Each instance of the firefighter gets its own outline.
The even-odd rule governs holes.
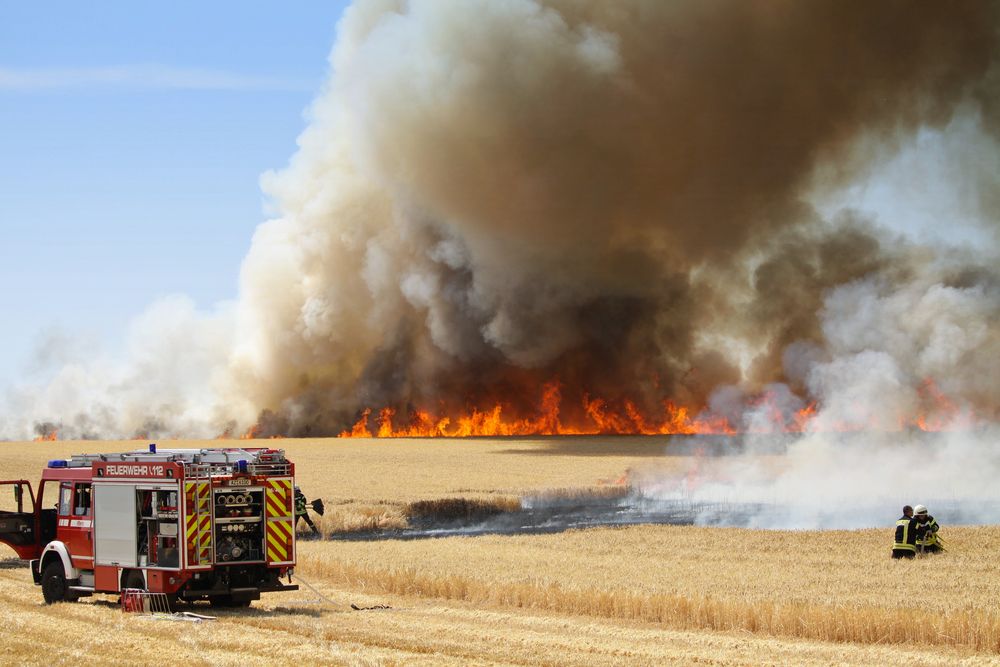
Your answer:
[[[897,520],[895,527],[894,542],[892,552],[892,559],[906,558],[910,559],[915,558],[917,551],[916,538],[917,540],[918,521],[914,516],[914,510],[911,506],[907,505],[903,507],[903,516]]]
[[[315,535],[320,532],[308,515],[307,507],[308,505],[307,500],[304,494],[298,486],[295,486],[295,505],[296,525],[297,527],[299,518],[303,518],[310,527]]]
[[[933,516],[929,515],[928,510],[924,505],[917,505],[914,510],[914,515],[918,523],[918,537],[916,543],[919,552],[924,553],[939,553],[942,549],[940,539],[938,535],[939,525]]]

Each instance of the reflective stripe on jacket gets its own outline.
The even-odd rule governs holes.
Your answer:
[[[893,549],[896,550],[916,551],[916,531],[915,529],[916,519],[910,518],[904,516],[897,520],[895,531]]]

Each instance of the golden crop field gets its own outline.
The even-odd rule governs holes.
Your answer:
[[[146,619],[120,613],[110,596],[46,607],[26,568],[13,558],[0,561],[0,610],[5,620],[0,662],[24,664],[154,663],[163,657],[200,664],[748,664],[1000,664],[1000,527],[945,528],[950,553],[913,562],[888,560],[889,530],[837,531],[758,531],[718,528],[644,526],[579,530],[547,535],[455,537],[401,541],[300,541],[298,573],[328,601],[306,586],[297,593],[267,596],[248,611],[195,610],[220,616],[217,621],[199,624]],[[324,531],[357,527],[368,511],[385,525],[405,521],[408,503],[453,498],[506,502],[526,492],[614,486],[628,469],[684,465],[683,457],[665,456],[663,440],[531,440],[400,441],[286,440],[275,442],[297,463],[298,481],[310,497],[322,497],[329,508]],[[142,443],[56,443],[0,443],[6,461],[0,477],[37,479],[46,460],[81,451],[117,451]],[[388,605],[389,609],[352,610],[351,603],[361,607]]]

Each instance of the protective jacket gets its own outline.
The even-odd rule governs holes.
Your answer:
[[[893,548],[894,551],[906,551],[915,553],[917,550],[917,535],[918,521],[914,518],[906,517],[904,514],[896,523]]]
[[[922,546],[926,550],[934,548],[938,546],[938,533],[940,526],[933,516],[928,516],[926,522],[920,522],[916,544],[918,548]]]
[[[307,515],[307,499],[301,491],[295,491],[295,512],[296,516],[300,516]]]

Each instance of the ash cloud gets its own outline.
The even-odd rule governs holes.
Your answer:
[[[812,200],[860,183],[926,131],[948,132],[961,119],[980,142],[951,147],[954,151],[994,149],[999,13],[994,1],[946,6],[932,2],[583,2],[556,0],[364,0],[349,7],[338,28],[329,81],[310,110],[310,122],[288,167],[261,180],[279,215],[259,227],[242,268],[240,297],[218,336],[225,341],[199,361],[199,377],[179,377],[169,367],[136,395],[135,371],[145,357],[104,376],[95,393],[110,399],[46,403],[44,386],[5,431],[18,433],[22,423],[86,415],[103,434],[128,434],[151,422],[177,435],[259,426],[289,435],[336,435],[366,407],[461,409],[502,400],[516,412],[532,410],[540,383],[558,377],[568,411],[584,393],[655,410],[663,398],[735,412],[735,421],[753,418],[745,399],[769,388],[790,406],[819,401],[822,419],[841,420],[840,396],[880,398],[900,410],[927,402],[920,385],[931,376],[961,409],[996,418],[996,376],[997,314],[996,238],[974,250],[925,245],[856,211],[820,214]],[[995,176],[947,173],[940,180],[975,190],[978,222],[988,219],[998,186]],[[185,355],[150,344],[171,360]],[[197,382],[197,399],[180,389]]]

